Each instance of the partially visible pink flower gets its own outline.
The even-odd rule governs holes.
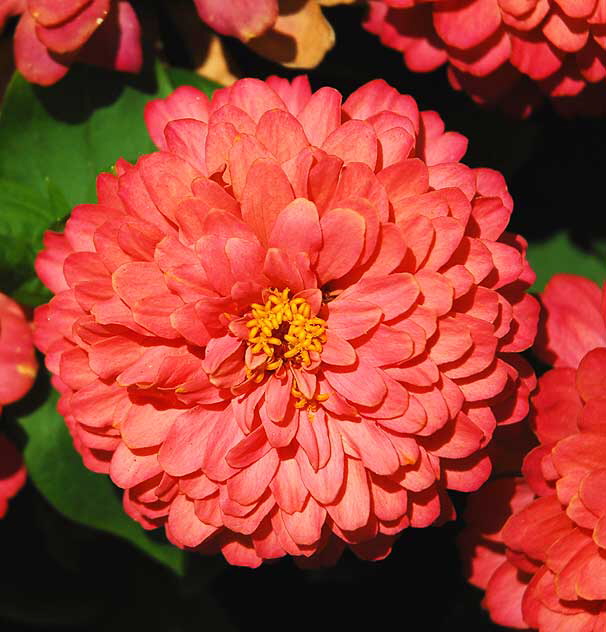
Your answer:
[[[576,368],[588,352],[599,347],[606,347],[606,292],[602,290],[593,282],[577,275],[558,274],[549,281],[541,295],[541,302],[544,308],[544,318],[537,337],[535,350],[542,360],[557,368],[567,367]]]
[[[0,413],[3,406],[17,401],[30,389],[37,372],[37,364],[33,345],[31,328],[19,306],[10,298],[0,292]],[[8,505],[8,500],[16,494],[25,482],[26,472],[19,452],[8,439],[0,434],[0,518],[5,515]]]
[[[484,604],[495,622],[519,628],[535,628],[543,632],[554,630],[602,630],[606,625],[606,365],[604,295],[594,283],[573,275],[556,275],[548,284],[542,296],[546,316],[539,348],[544,357],[552,358],[557,367],[540,377],[538,393],[533,398],[532,424],[540,444],[526,456],[523,467],[524,479],[502,479],[479,493],[468,511],[470,527],[463,537],[464,554],[469,558],[472,583],[486,589]],[[488,511],[498,517],[498,531],[490,527],[481,513]]]
[[[508,550],[503,540],[503,528],[510,516],[528,506],[536,496],[523,478],[510,476],[490,481],[469,498],[465,513],[466,527],[459,539],[459,550],[466,566],[465,572],[469,582],[473,585],[486,591],[482,604],[494,622],[501,625],[518,629],[525,629],[529,627],[524,619],[522,611],[522,597],[532,577],[535,566],[530,563],[529,568],[520,568],[508,558]]]
[[[77,61],[134,73],[140,72],[142,62],[139,21],[130,3],[125,0],[29,0],[20,2],[5,2],[5,7],[0,7],[0,19],[9,8],[11,14],[21,14],[14,37],[15,62],[18,69],[28,81],[43,85],[53,84],[64,76],[73,62]]]
[[[18,304],[7,296],[0,292],[0,411],[2,406],[12,403],[24,396],[31,387],[37,372],[37,364],[33,345],[31,328]]]
[[[539,304],[525,292],[534,279],[521,238],[504,232],[513,206],[502,175],[488,169],[471,169],[459,162],[466,149],[466,138],[446,130],[436,112],[419,112],[415,101],[377,79],[355,91],[343,104],[339,92],[325,86],[313,94],[304,76],[290,82],[274,77],[265,82],[247,78],[214,93],[212,100],[190,86],[149,104],[144,117],[159,152],[141,157],[134,166],[120,160],[115,174],[98,176],[98,204],[75,207],[63,236],[48,232],[35,268],[56,296],[36,313],[36,338],[62,397],[59,405],[87,467],[108,474],[124,492],[124,509],[147,529],[162,526],[175,545],[207,552],[220,550],[231,563],[252,566],[287,554],[320,562],[337,558],[346,545],[363,558],[378,559],[388,555],[395,537],[409,525],[423,527],[454,515],[445,489],[474,490],[488,478],[491,465],[486,449],[496,426],[524,418],[535,376],[517,353],[533,343]]]
[[[218,33],[235,37],[246,43],[259,54],[288,67],[305,68],[315,67],[323,58],[326,52],[333,46],[335,39],[333,29],[322,13],[321,5],[349,3],[354,0],[305,0],[294,2],[290,0],[237,0],[229,2],[222,0],[194,0],[196,8],[201,19]]]
[[[606,12],[602,0],[469,0],[370,0],[370,12],[364,27],[379,36],[384,44],[403,52],[406,65],[413,71],[428,72],[447,62],[449,79],[454,88],[466,90],[478,103],[500,104],[511,111],[526,117],[546,94],[564,111],[596,114],[604,111],[606,99]]]

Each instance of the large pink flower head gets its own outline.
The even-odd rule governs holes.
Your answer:
[[[445,489],[475,490],[489,475],[490,462],[484,451],[496,424],[512,422],[526,415],[530,373],[516,353],[533,343],[538,305],[525,291],[532,279],[521,238],[503,233],[513,205],[502,177],[491,169],[469,169],[458,161],[467,147],[464,137],[447,131],[436,112],[419,113],[415,101],[378,80],[359,88],[343,103],[337,90],[325,87],[312,94],[306,77],[290,82],[273,77],[265,81],[244,78],[211,98],[188,86],[148,105],[145,120],[160,151],[98,177],[98,204],[76,207],[63,235],[48,233],[36,270],[57,296],[36,312],[37,340],[62,395],[60,406],[86,464],[123,487],[125,510],[147,528],[164,525],[168,536],[177,546],[221,551],[231,563],[254,566],[280,556],[338,555],[345,543],[361,556],[377,559],[388,554],[394,537],[407,526],[426,526],[452,513]]]
[[[548,284],[542,297],[546,310],[546,324],[539,350],[544,356],[554,358],[556,367],[540,377],[538,393],[533,399],[532,424],[540,444],[527,455],[523,467],[524,479],[502,479],[481,490],[470,509],[470,529],[464,538],[466,553],[471,559],[471,582],[486,589],[485,604],[495,622],[518,628],[535,628],[545,632],[553,630],[602,630],[606,624],[606,349],[606,294],[590,281],[570,275],[557,275]]]
[[[15,62],[18,69],[28,81],[43,85],[53,84],[64,76],[73,62],[78,61],[129,72],[139,73],[142,63],[142,53],[140,39],[140,27],[136,13],[127,0],[0,0],[0,29],[8,15],[21,15],[15,32],[14,43]]]
[[[33,344],[31,328],[18,304],[7,296],[0,292],[0,413],[3,407],[22,398],[31,387],[37,372],[37,363]],[[0,434],[0,518],[4,516],[8,507],[8,500],[16,494],[25,482],[26,472],[20,454],[13,444]]]
[[[526,116],[545,94],[567,112],[603,113],[606,94],[606,4],[597,0],[370,0],[370,14],[364,25],[371,32],[379,35],[384,44],[403,52],[406,65],[413,71],[428,72],[448,62],[448,76],[453,87],[467,91],[478,103],[501,103],[507,110]]]

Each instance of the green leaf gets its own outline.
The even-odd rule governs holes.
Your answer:
[[[38,192],[18,182],[0,178],[0,287],[6,291],[12,291],[33,277],[33,262],[36,252],[40,249],[43,232],[49,226],[59,221],[65,213],[65,208],[61,208],[61,204],[52,204],[47,193]]]
[[[99,172],[109,170],[120,156],[133,161],[141,154],[153,150],[153,145],[146,131],[143,116],[144,105],[151,98],[158,96],[155,78],[125,79],[123,75],[83,66],[73,68],[64,80],[48,88],[41,88],[28,83],[19,74],[13,77],[6,95],[0,120],[0,176],[20,183],[45,196],[51,182],[55,195],[59,194],[69,208],[81,203],[95,202],[95,180]]]
[[[118,491],[107,476],[94,473],[85,468],[79,455],[75,450],[66,424],[56,410],[58,395],[54,390],[44,404],[33,412],[22,417],[19,421],[27,436],[27,444],[23,452],[29,475],[38,489],[57,510],[72,520],[126,539],[159,562],[181,575],[184,571],[185,553],[165,542],[154,539],[124,512]]]
[[[567,232],[562,231],[556,234],[545,241],[530,244],[528,250],[527,257],[537,276],[536,282],[531,289],[537,292],[542,291],[546,284],[552,276],[558,273],[565,273],[581,275],[594,281],[601,286],[606,279],[606,243],[594,243],[591,251],[582,249],[574,244]]]

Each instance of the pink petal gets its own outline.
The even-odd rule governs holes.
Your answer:
[[[124,443],[120,443],[113,455],[110,467],[110,477],[115,484],[125,489],[136,485],[155,476],[162,471],[155,452],[145,455],[139,455],[132,452]]]
[[[387,222],[389,217],[389,200],[385,188],[368,165],[360,162],[343,165],[340,173],[337,185],[329,201],[331,209],[346,205],[340,202],[357,198],[362,198],[368,201],[377,212],[380,222]],[[317,207],[321,210],[322,205],[316,200]],[[310,181],[310,192],[312,190]]]
[[[243,439],[230,450],[226,455],[226,459],[230,466],[237,468],[244,468],[261,459],[271,448],[262,425],[261,425]]]
[[[428,439],[424,441],[424,446],[427,451],[441,458],[452,458],[456,459],[463,458],[479,450],[485,439],[484,433],[470,420],[468,416],[461,412],[457,417]]]
[[[294,116],[283,110],[275,109],[264,113],[257,125],[255,136],[275,158],[280,163],[285,162],[297,155],[302,149],[307,148],[309,144],[300,122]]]
[[[282,517],[285,527],[292,538],[296,543],[303,546],[308,545],[310,546],[314,544],[320,539],[326,515],[326,510],[322,507],[310,496],[302,510],[290,513],[282,512]]]
[[[263,81],[251,78],[246,78],[235,83],[229,90],[229,103],[243,110],[257,123],[265,112],[274,109],[286,110],[285,105],[273,89]]]
[[[168,519],[168,527],[175,540],[182,546],[193,547],[197,546],[207,539],[217,531],[217,527],[201,522],[195,514],[194,503],[183,494],[178,494],[171,504]]]
[[[322,234],[317,210],[314,203],[302,198],[297,198],[284,208],[277,217],[270,234],[268,244],[270,248],[275,247],[292,253],[306,252],[312,260],[322,246]]]
[[[318,410],[312,422],[304,418],[299,420],[298,429],[296,437],[299,445],[305,453],[309,462],[314,471],[318,471],[321,468],[325,467],[331,455],[331,450],[325,414],[323,410]]]
[[[366,226],[363,216],[350,209],[340,208],[331,210],[323,215],[320,221],[320,225],[322,232],[323,246],[319,253],[316,269],[316,274],[321,285],[333,279],[338,279],[350,271],[359,259],[364,245],[364,237]]]
[[[89,0],[29,0],[28,5],[29,12],[34,15],[37,22],[44,26],[50,26],[58,24],[71,18],[78,12],[82,10]]]
[[[426,166],[424,162],[416,158],[412,158],[398,162],[380,171],[378,177],[381,182],[386,189],[392,204],[396,203],[401,199],[423,194],[428,190],[429,184],[429,174]]]
[[[387,389],[379,371],[360,359],[354,370],[348,367],[343,369],[334,367],[324,369],[324,375],[331,386],[340,394],[350,401],[371,407],[378,405],[386,395]]]
[[[139,160],[138,165],[139,172],[151,199],[155,205],[168,219],[175,220],[175,211],[179,203],[183,198],[191,196],[191,182],[203,174],[187,162],[173,154],[157,152],[145,156]]]
[[[366,471],[362,464],[359,460],[347,458],[344,473],[345,485],[341,493],[333,504],[327,504],[326,508],[330,516],[341,529],[348,531],[353,531],[366,525],[370,514],[370,497],[369,484]]]
[[[470,4],[462,6],[456,2],[448,1],[436,7],[433,13],[433,22],[437,33],[447,45],[464,50],[475,47],[490,37],[501,26],[501,14],[497,0],[480,0]]]
[[[300,122],[310,143],[315,146],[321,147],[326,139],[339,125],[341,121],[341,95],[337,90],[327,87],[323,87],[314,93],[298,115],[299,122]]]
[[[380,321],[382,315],[381,308],[370,303],[355,301],[354,300],[342,301],[336,300],[328,304],[329,311],[328,326],[329,330],[333,329],[342,337],[347,340],[356,338],[368,332]]]
[[[396,273],[385,277],[363,279],[340,294],[337,300],[330,305],[333,309],[336,304],[342,302],[358,301],[375,304],[382,310],[385,320],[389,320],[407,311],[412,305],[419,295],[419,287],[412,274],[406,273]]]
[[[373,170],[376,166],[378,147],[377,138],[371,125],[365,122],[357,120],[351,120],[344,123],[329,135],[323,143],[322,148],[328,155],[335,155],[341,159],[344,163],[355,162],[366,164]]]
[[[327,334],[327,341],[324,343],[321,356],[322,362],[337,366],[348,366],[354,363],[357,357],[353,347],[342,337],[336,331],[328,329]]]
[[[287,372],[285,376],[281,379],[274,374],[270,376],[266,386],[265,395],[266,408],[269,419],[274,422],[278,423],[284,420],[291,397],[292,377],[291,373]]]
[[[227,4],[220,0],[193,0],[201,19],[214,29],[223,35],[230,35],[246,41],[261,34],[273,25],[277,18],[278,8],[276,0],[235,0]]]
[[[230,478],[227,482],[227,493],[231,499],[243,505],[250,505],[258,501],[265,492],[269,484],[272,480],[280,462],[276,450],[271,450],[262,457]]]
[[[581,361],[577,372],[576,383],[579,394],[586,401],[604,396],[606,381],[606,348],[596,348],[588,353]]]
[[[18,22],[14,38],[14,50],[16,67],[28,81],[46,86],[53,84],[63,77],[69,69],[69,63],[73,60],[64,58],[60,62],[51,56],[47,48],[41,43],[36,35],[36,23],[27,10]]]
[[[110,6],[110,0],[92,0],[83,10],[66,22],[51,27],[37,26],[36,34],[41,43],[49,49],[57,53],[69,53],[83,46],[107,16]]]
[[[309,494],[302,481],[297,462],[294,458],[280,460],[279,466],[270,485],[271,490],[278,504],[283,511],[283,519],[286,513],[290,514],[303,511],[307,498],[309,498]]]
[[[381,323],[375,330],[356,343],[355,350],[359,357],[373,366],[378,367],[399,363],[408,360],[413,353],[414,347],[413,341],[407,333],[399,331]]]
[[[267,252],[263,266],[263,272],[268,279],[277,287],[286,287],[296,294],[299,294],[306,289],[316,287],[316,279],[311,268],[311,263],[307,254],[300,252],[293,255],[278,248],[269,248]]]
[[[144,112],[145,121],[151,138],[159,149],[167,150],[166,138],[164,133],[166,125],[170,122],[181,119],[193,119],[206,123],[208,119],[208,97],[202,92],[190,86],[178,86],[166,99],[155,99],[146,104]]]
[[[251,167],[246,178],[246,184],[242,193],[242,216],[245,222],[252,228],[262,244],[266,245],[275,223],[282,210],[286,208],[293,200],[293,193],[287,178],[282,170],[278,165],[267,160],[259,159]]]
[[[298,416],[290,401],[288,401],[289,406],[284,419],[279,422],[273,422],[269,417],[267,411],[267,404],[261,406],[259,410],[259,414],[269,442],[274,448],[283,448],[291,444],[297,432],[298,426]]]
[[[216,423],[221,423],[221,412],[206,411],[201,407],[196,407],[184,413],[175,420],[158,454],[158,460],[164,470],[173,476],[181,476],[189,474],[199,469],[202,462],[202,452],[208,438]]]
[[[168,150],[188,162],[204,176],[207,172],[205,154],[205,149],[208,127],[206,124],[195,119],[179,119],[168,123],[163,131],[166,138],[166,146]]]
[[[330,457],[327,461],[325,466],[316,471],[311,467],[310,462],[302,450],[297,451],[296,459],[299,466],[303,483],[317,502],[323,505],[334,501],[344,484],[344,455],[342,441],[338,432],[329,422],[328,427],[328,435],[330,443]]]
[[[521,608],[523,595],[528,585],[520,579],[520,574],[517,568],[508,561],[504,561],[492,575],[486,588],[485,606],[490,613],[492,620],[499,625],[523,629],[527,627]]]
[[[510,59],[511,64],[521,72],[529,76],[531,79],[538,80],[544,79],[558,70],[561,66],[563,53],[556,49],[549,43],[541,39],[536,35],[524,34],[523,36],[519,33],[511,33],[512,51]]]
[[[388,476],[396,472],[400,466],[398,455],[387,434],[374,423],[362,419],[356,422],[342,421],[339,425],[339,430],[353,448],[366,468],[378,475]]]

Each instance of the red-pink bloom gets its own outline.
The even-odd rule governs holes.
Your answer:
[[[0,0],[0,29],[9,15],[21,15],[14,35],[14,54],[17,68],[28,81],[43,85],[53,84],[64,76],[73,62],[77,61],[128,72],[139,73],[142,63],[139,21],[130,3],[125,0]]]
[[[338,91],[325,87],[312,94],[306,77],[290,82],[273,77],[266,82],[246,78],[208,97],[188,86],[148,105],[145,120],[160,151],[143,157],[134,166],[120,160],[115,174],[98,176],[98,204],[75,207],[64,234],[47,233],[36,270],[57,296],[36,313],[36,338],[61,394],[60,406],[87,467],[108,474],[124,491],[125,510],[148,529],[163,525],[170,540],[181,547],[222,552],[231,563],[252,566],[286,554],[334,560],[347,544],[360,556],[377,559],[388,554],[395,536],[408,525],[422,527],[453,514],[445,489],[474,490],[488,478],[491,464],[485,450],[495,427],[525,417],[532,374],[516,354],[533,342],[539,304],[524,291],[533,280],[522,238],[504,233],[513,205],[501,175],[488,169],[471,169],[458,162],[467,147],[463,136],[447,131],[436,112],[419,112],[414,101],[377,79],[354,92],[342,105]]]
[[[533,399],[532,424],[540,444],[527,455],[523,467],[524,479],[503,479],[482,490],[474,500],[468,513],[470,528],[463,538],[465,555],[470,558],[472,583],[486,589],[484,604],[496,622],[518,628],[535,628],[545,632],[553,630],[581,631],[602,630],[606,625],[606,372],[606,293],[584,278],[558,274],[548,284],[542,296],[547,318],[539,348],[544,357],[552,358],[556,367],[540,377],[538,393]],[[495,516],[496,523],[491,526],[487,513]]]
[[[7,296],[0,292],[0,413],[3,406],[17,401],[30,389],[37,371],[37,364],[33,345],[31,328],[19,306]],[[0,518],[5,515],[8,505],[8,500],[16,494],[25,482],[26,473],[20,454],[9,440],[0,434]]]
[[[403,52],[405,63],[413,71],[428,72],[448,62],[448,76],[453,87],[467,91],[476,102],[489,104],[500,103],[507,109],[524,116],[546,95],[567,112],[603,113],[606,94],[606,4],[601,0],[447,0],[370,0],[370,12],[364,27],[379,36],[384,44]]]

